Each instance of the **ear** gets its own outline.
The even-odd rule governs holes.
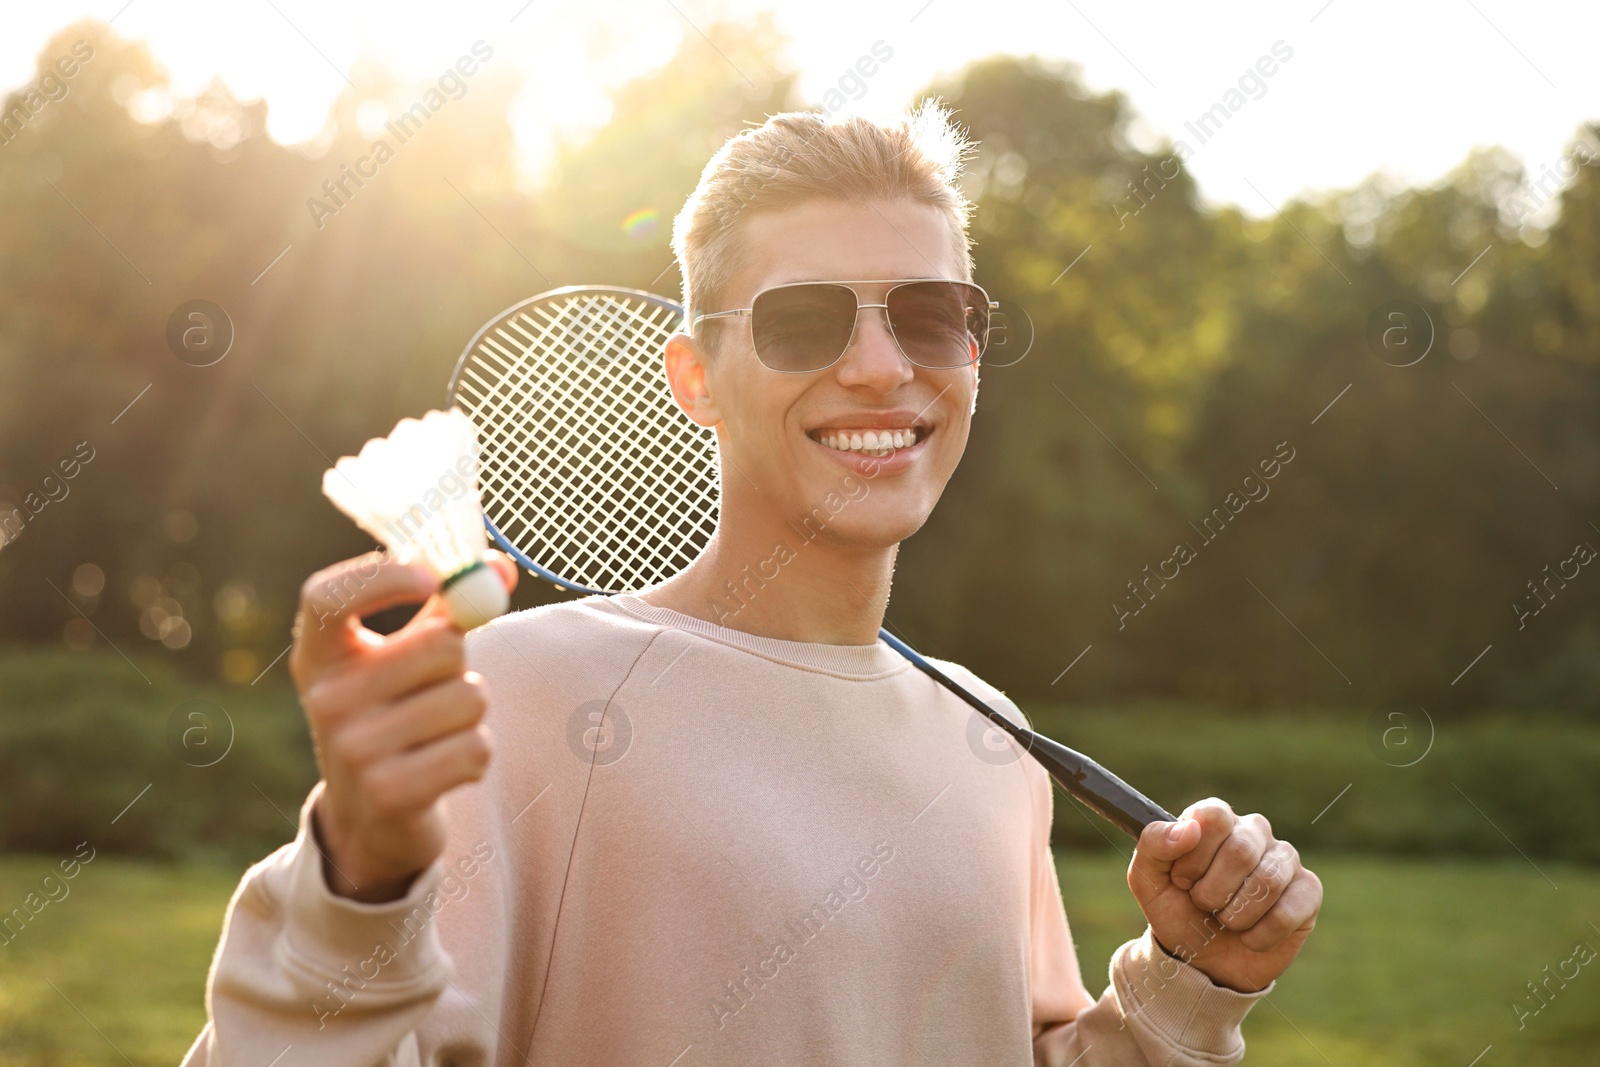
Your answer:
[[[700,343],[685,333],[679,332],[673,334],[666,342],[664,353],[665,370],[672,393],[678,405],[691,420],[704,427],[714,427],[722,421],[720,413],[712,397],[707,373],[708,363],[706,354]]]
[[[980,384],[981,358],[976,352],[977,342],[973,341],[974,358],[971,367],[973,386],[972,400],[968,416],[976,414],[978,393]]]

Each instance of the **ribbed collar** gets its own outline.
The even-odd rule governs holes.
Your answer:
[[[743,649],[769,659],[800,668],[824,672],[847,678],[870,679],[891,675],[907,668],[909,663],[881,640],[869,645],[845,645],[791,641],[765,637],[726,627],[672,610],[651,605],[635,594],[620,594],[592,599],[596,607],[612,606],[632,616],[660,626],[681,630],[727,645]]]

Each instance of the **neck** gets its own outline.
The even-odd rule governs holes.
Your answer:
[[[859,645],[874,644],[886,610],[897,545],[865,549],[840,543],[830,527],[795,525],[770,514],[725,508],[719,527],[699,557],[673,578],[639,595],[648,603],[758,636],[813,643]]]

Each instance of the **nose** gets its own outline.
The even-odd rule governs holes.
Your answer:
[[[854,335],[849,346],[835,367],[836,380],[843,386],[867,388],[880,393],[889,393],[914,379],[914,366],[906,359],[889,329],[886,309],[877,307],[859,309]]]

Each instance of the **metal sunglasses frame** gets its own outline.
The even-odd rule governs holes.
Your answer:
[[[901,355],[916,366],[932,370],[952,370],[973,365],[979,361],[987,347],[988,331],[979,339],[978,356],[966,363],[949,366],[930,366],[918,362],[907,353],[895,332],[892,320],[888,314],[888,298],[896,290],[907,285],[928,282],[940,282],[969,286],[978,292],[990,312],[997,310],[1000,303],[990,299],[987,291],[975,283],[958,279],[938,278],[916,278],[912,279],[835,279],[785,283],[764,288],[752,297],[752,307],[694,314],[688,324],[691,334],[697,324],[703,320],[730,317],[752,317],[753,324],[754,303],[767,293],[781,289],[808,286],[836,286],[850,289],[856,300],[855,315],[852,319],[851,333],[843,346],[830,362],[819,367],[796,370],[773,368],[762,360],[752,332],[752,346],[763,367],[775,373],[804,374],[826,370],[837,364],[853,343],[861,310],[872,308],[885,310],[885,324]],[[861,303],[861,294],[850,287],[861,284],[886,284],[893,283],[884,295],[885,303]]]

